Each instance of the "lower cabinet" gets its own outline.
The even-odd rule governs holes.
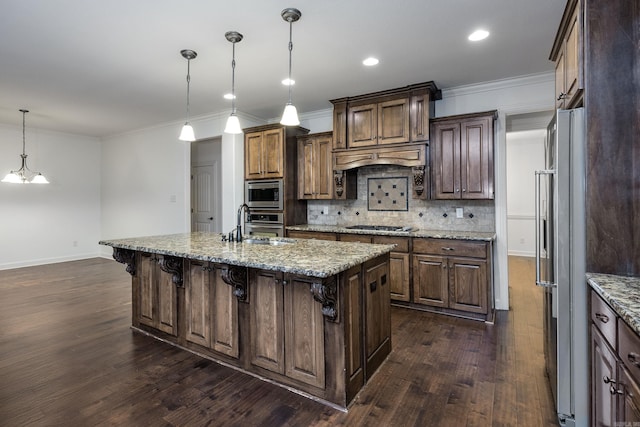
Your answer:
[[[182,263],[174,258],[161,255],[142,252],[138,252],[137,263],[138,267],[138,286],[134,287],[134,324],[136,323],[152,327],[173,336],[177,336],[177,296],[176,285],[173,281],[173,276],[171,272],[165,271],[161,268],[162,264],[171,261]]]
[[[251,363],[256,366],[285,375],[296,380],[321,388],[325,386],[324,336],[322,306],[315,301],[311,290],[312,282],[298,277],[278,272],[251,269],[249,278],[250,288],[250,305]]]
[[[413,302],[434,307],[488,315],[490,306],[489,297],[491,293],[490,254],[488,243],[484,242],[473,242],[439,239],[414,239],[413,256]]]
[[[367,372],[364,373],[368,379],[371,372],[375,371],[379,365],[383,362],[390,349],[391,332],[390,327],[390,307],[389,300],[390,294],[389,271],[388,264],[385,262],[365,265],[364,278],[365,308],[366,317],[365,321],[366,329],[365,337],[366,347]]]
[[[592,425],[600,426],[635,425],[640,422],[640,338],[614,311],[596,292],[591,291],[591,399],[591,411]]]
[[[238,307],[238,301],[233,292],[233,288],[221,279],[224,272],[224,265],[192,260],[187,260],[187,278],[185,285],[185,319],[186,327],[185,340],[200,345],[234,358],[238,358],[239,354]]]

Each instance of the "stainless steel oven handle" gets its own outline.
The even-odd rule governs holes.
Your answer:
[[[535,181],[535,223],[536,221],[535,230],[535,256],[536,278],[536,285],[543,287],[556,287],[556,283],[541,280],[541,262],[540,243],[541,229],[540,231],[541,223],[541,209],[540,186],[540,180],[543,175],[552,175],[556,172],[553,170],[539,170],[534,172],[536,176]]]

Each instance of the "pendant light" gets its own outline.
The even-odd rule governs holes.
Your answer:
[[[286,8],[281,13],[282,18],[290,24],[290,37],[288,46],[289,52],[289,75],[288,79],[289,93],[289,100],[285,107],[280,124],[287,126],[296,126],[300,124],[296,108],[292,103],[292,99],[291,95],[292,91],[291,66],[292,62],[292,51],[293,47],[292,40],[292,23],[297,21],[301,18],[301,13],[298,9],[292,8]]]
[[[235,44],[243,39],[243,35],[236,31],[230,31],[225,34],[226,39],[233,44],[232,53],[232,90],[231,94],[232,104],[232,112],[227,120],[224,132],[231,134],[241,134],[242,132],[239,120],[236,114],[235,98]]]
[[[181,140],[190,142],[195,141],[195,137],[193,129],[189,122],[190,104],[189,100],[190,88],[190,61],[196,58],[197,54],[195,51],[187,49],[180,51],[181,55],[186,59],[188,63],[187,74],[186,81],[187,79],[187,100],[186,117],[186,121],[181,131],[179,138]]]
[[[32,172],[27,165],[27,156],[25,150],[25,115],[30,111],[25,109],[18,110],[23,113],[23,148],[21,156],[21,168],[13,172],[13,170],[3,178],[1,182],[10,183],[16,183],[25,184],[29,183],[42,184],[47,184],[50,182],[39,172]]]

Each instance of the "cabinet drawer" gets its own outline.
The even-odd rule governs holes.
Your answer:
[[[591,318],[593,323],[595,324],[612,347],[616,348],[616,314],[600,296],[593,290],[591,292]]]
[[[464,241],[444,239],[414,239],[413,252],[439,255],[444,256],[460,256],[480,258],[486,258],[487,256],[486,243]]]
[[[294,238],[310,239],[327,240],[333,241],[337,240],[337,235],[334,233],[322,232],[304,231],[300,231],[292,230],[287,232],[287,237]]]
[[[400,252],[409,253],[409,239],[401,237],[381,236],[374,236],[373,241],[374,244],[397,244],[396,248],[394,248],[393,252]]]
[[[371,243],[372,241],[372,236],[370,235],[354,234],[340,234],[340,241],[349,242]]]
[[[618,322],[618,337],[619,341],[618,346],[618,355],[630,372],[636,381],[640,381],[640,338],[621,318]]]

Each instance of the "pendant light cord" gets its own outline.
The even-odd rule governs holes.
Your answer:
[[[20,110],[23,114],[23,142],[23,156],[26,157],[26,152],[25,145],[26,147],[25,128],[26,130],[25,123],[25,117],[27,110]]]
[[[189,121],[190,113],[190,59],[188,59],[188,71],[186,79],[187,83],[187,122]]]
[[[233,42],[232,45],[232,114],[236,114],[235,99],[235,68],[236,64],[235,59],[235,42]]]
[[[293,47],[292,38],[292,22],[293,21],[289,20],[290,28],[290,38],[288,46],[289,52],[289,100],[289,104],[291,104],[292,98],[292,82],[291,78],[292,60],[292,51]]]

